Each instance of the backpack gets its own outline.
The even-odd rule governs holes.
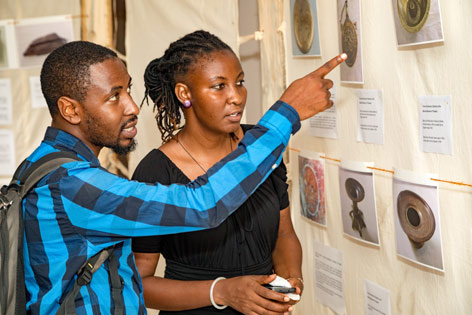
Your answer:
[[[71,152],[59,152],[51,153],[41,158],[30,166],[21,176],[18,175],[28,161],[24,160],[17,169],[9,185],[4,185],[0,191],[0,314],[26,315],[26,296],[23,253],[23,244],[24,228],[22,206],[22,200],[33,187],[45,176],[58,168],[63,164],[81,159]],[[117,261],[113,254],[114,246],[104,249],[88,260],[77,273],[77,278],[71,290],[61,298],[61,306],[56,314],[75,314],[75,298],[82,286],[90,282],[93,274],[105,260],[109,259],[109,270],[112,281],[112,296],[115,303],[115,314],[122,314],[123,304],[121,295],[122,285],[118,272]]]

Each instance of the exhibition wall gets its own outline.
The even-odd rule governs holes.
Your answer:
[[[5,152],[12,150],[12,158],[16,163],[7,169],[14,168],[25,158],[31,153],[32,149],[38,145],[42,139],[47,126],[50,125],[51,120],[47,108],[43,106],[33,106],[30,96],[30,77],[38,78],[40,71],[40,66],[38,66],[20,68],[0,69],[0,79],[6,79],[10,81],[11,101],[11,114],[12,118],[9,123],[1,125],[2,133],[2,151],[2,164],[11,159]],[[75,38],[80,38],[80,1],[71,0],[61,1],[46,0],[38,1],[31,1],[23,0],[19,1],[11,0],[0,0],[0,20],[11,20],[11,22],[41,17],[64,15],[70,15],[72,20]],[[12,174],[6,170],[8,163],[2,165],[4,171],[0,171],[0,184],[7,184]],[[5,141],[11,133],[14,141]]]
[[[344,292],[347,314],[365,314],[365,279],[371,281],[390,291],[391,314],[470,314],[472,310],[471,262],[472,252],[469,242],[472,238],[472,191],[471,187],[438,182],[440,218],[444,271],[439,271],[416,264],[397,255],[394,220],[396,200],[392,196],[392,173],[377,170],[373,172],[380,244],[377,248],[354,239],[343,233],[339,177],[339,162],[325,159],[326,227],[322,227],[300,216],[298,149],[322,153],[329,159],[374,162],[375,167],[387,170],[402,169],[421,173],[434,173],[438,179],[472,184],[472,172],[469,166],[472,156],[472,142],[469,137],[472,114],[470,103],[470,61],[472,47],[467,35],[471,25],[472,1],[439,1],[445,42],[409,47],[397,47],[394,14],[395,7],[391,1],[375,1],[361,0],[363,70],[364,84],[358,85],[341,83],[339,68],[327,76],[335,82],[336,88],[337,123],[338,139],[330,139],[310,136],[308,121],[304,122],[302,129],[292,140],[290,153],[291,175],[293,187],[291,203],[294,223],[304,251],[303,267],[305,283],[305,291],[301,302],[296,308],[295,314],[332,314],[331,310],[319,303],[315,295],[314,254],[315,241],[341,251],[343,258]],[[418,97],[423,95],[450,95],[452,100],[452,154],[424,153],[420,146],[420,106]],[[322,58],[294,58],[292,53],[291,28],[286,31],[288,83],[320,66],[340,51],[338,36],[339,21],[336,1],[318,0],[318,16]],[[373,144],[357,141],[358,103],[356,89],[374,89],[383,91],[384,127],[383,144]],[[290,26],[289,1],[284,1],[285,21]]]

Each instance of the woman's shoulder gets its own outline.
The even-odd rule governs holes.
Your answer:
[[[173,163],[170,160],[161,150],[157,149],[153,149],[140,161],[135,170],[131,179],[149,183],[162,182],[169,176],[165,176],[170,172],[165,171],[173,167]]]
[[[153,166],[157,163],[161,164],[162,163],[166,163],[168,159],[166,155],[159,149],[153,149],[140,161],[136,169],[141,168],[146,168],[150,165]]]

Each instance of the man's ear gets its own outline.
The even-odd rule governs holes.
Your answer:
[[[185,100],[191,101],[191,94],[189,89],[187,85],[183,83],[180,82],[176,84],[175,89],[175,93],[180,102],[183,104]]]
[[[76,125],[80,123],[81,121],[81,117],[80,113],[81,111],[81,107],[80,103],[73,99],[66,96],[61,96],[58,100],[57,104],[58,106],[59,115],[65,120],[71,124]]]

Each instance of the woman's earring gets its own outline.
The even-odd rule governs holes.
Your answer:
[[[191,101],[189,100],[185,100],[183,104],[184,108],[190,108],[192,105]]]

